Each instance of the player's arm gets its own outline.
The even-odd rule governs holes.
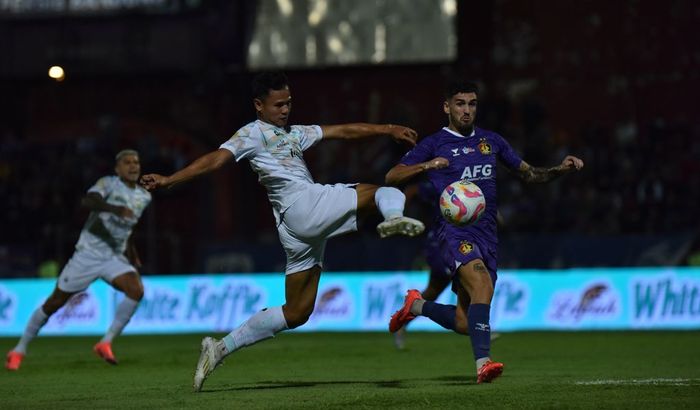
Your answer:
[[[522,161],[516,173],[524,182],[531,183],[546,183],[572,171],[577,171],[583,168],[584,165],[582,160],[573,156],[566,156],[560,165],[553,167],[546,168],[538,167],[533,167],[526,162]]]
[[[423,162],[411,165],[398,164],[391,169],[385,176],[385,183],[390,186],[399,186],[404,184],[418,175],[423,173],[429,170],[445,168],[449,165],[449,161],[442,157],[436,157],[436,158]]]
[[[102,212],[110,212],[122,218],[130,218],[134,216],[133,211],[127,207],[114,205],[107,203],[103,197],[98,192],[89,192],[81,201],[81,205],[91,211]]]
[[[357,139],[378,136],[389,136],[398,142],[404,142],[412,146],[416,145],[417,133],[413,129],[398,125],[388,124],[349,123],[351,124],[331,125],[325,125],[321,126],[324,139]]]
[[[176,172],[169,176],[165,176],[157,174],[146,174],[141,177],[139,183],[145,188],[150,191],[163,187],[169,188],[179,183],[187,181],[196,177],[216,170],[220,168],[233,156],[232,152],[226,149],[221,148],[217,150],[204,155],[198,158],[188,166]]]

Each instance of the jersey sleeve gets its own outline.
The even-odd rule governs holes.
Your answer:
[[[291,128],[298,131],[300,135],[300,145],[303,152],[317,143],[322,139],[323,133],[321,127],[317,125],[311,125],[307,126],[303,125],[295,125]]]
[[[97,193],[105,199],[111,193],[113,189],[113,185],[116,177],[110,176],[106,176],[99,179],[93,186],[88,189],[87,193]]]
[[[261,141],[262,135],[258,128],[243,127],[236,132],[231,138],[220,146],[221,149],[225,149],[231,152],[237,161],[248,158],[254,157],[261,147]]]
[[[517,170],[521,164],[522,160],[512,147],[504,138],[497,134],[496,135],[496,139],[499,145],[498,155],[501,162],[505,164],[509,169],[513,170]]]
[[[427,161],[435,158],[432,140],[431,138],[426,138],[422,140],[408,152],[404,156],[399,163],[405,165],[413,165]]]

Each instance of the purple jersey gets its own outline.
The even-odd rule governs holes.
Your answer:
[[[471,136],[464,136],[445,128],[423,139],[401,159],[401,164],[410,165],[428,161],[437,157],[444,157],[450,162],[449,166],[442,169],[428,171],[427,175],[436,192],[442,192],[447,185],[461,179],[465,179],[478,185],[485,196],[486,210],[477,223],[462,227],[454,226],[439,218],[440,229],[444,232],[445,237],[453,240],[478,238],[483,245],[495,248],[497,244],[497,233],[496,216],[497,212],[496,163],[498,159],[510,169],[517,170],[522,161],[509,144],[499,134],[475,127]]]

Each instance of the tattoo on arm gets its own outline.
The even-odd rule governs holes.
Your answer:
[[[545,183],[557,178],[565,173],[563,169],[560,166],[547,168],[533,167],[523,161],[518,170],[518,176],[524,181],[528,183]]]

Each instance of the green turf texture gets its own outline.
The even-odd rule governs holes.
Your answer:
[[[122,336],[113,346],[120,365],[111,366],[97,358],[90,349],[98,338],[72,337],[38,337],[30,347],[30,353],[18,372],[3,371],[0,377],[0,409],[125,408],[238,408],[242,409],[265,408],[426,408],[430,409],[483,408],[547,409],[551,408],[700,409],[700,332],[680,332],[507,333],[494,342],[492,354],[505,364],[504,376],[489,384],[477,385],[468,337],[446,333],[409,332],[405,351],[396,351],[389,333],[287,333],[233,354],[208,379],[201,393],[192,392],[192,375],[199,352],[200,335],[150,336]],[[3,353],[13,346],[17,339],[1,338],[0,343]],[[599,385],[576,384],[599,380]]]

